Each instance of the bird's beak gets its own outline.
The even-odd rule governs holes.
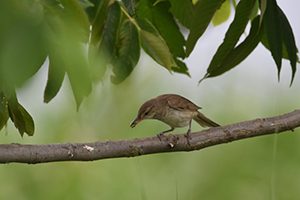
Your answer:
[[[130,125],[131,128],[134,128],[139,122],[143,120],[143,118],[139,119],[140,118],[136,118]]]

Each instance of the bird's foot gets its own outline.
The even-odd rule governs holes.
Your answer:
[[[189,129],[185,135],[184,135],[187,139],[188,144],[190,145],[190,140],[192,140],[191,134],[191,130]]]
[[[157,136],[158,137],[161,142],[162,140],[162,138],[161,138],[163,135],[162,131],[161,133],[158,133]]]

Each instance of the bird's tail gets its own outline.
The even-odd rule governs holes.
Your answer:
[[[196,117],[192,118],[199,124],[203,127],[215,127],[220,126],[220,125],[211,120],[202,114],[203,113],[198,112],[198,115]]]

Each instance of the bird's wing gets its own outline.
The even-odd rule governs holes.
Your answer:
[[[197,110],[202,108],[198,106],[193,103],[187,99],[183,97],[179,96],[176,98],[172,98],[172,96],[168,96],[170,97],[167,100],[166,98],[167,103],[169,106],[170,107],[174,109],[183,111],[188,110],[196,111]]]

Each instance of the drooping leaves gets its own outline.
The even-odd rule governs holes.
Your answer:
[[[88,59],[86,53],[86,49],[85,45],[88,41],[89,33],[89,27],[90,25],[88,17],[84,9],[77,0],[67,1],[69,0],[61,0],[62,5],[63,4],[65,11],[68,15],[69,19],[65,25],[67,27],[66,31],[66,35],[63,35],[61,43],[62,44],[60,53],[62,54],[65,60],[65,67],[72,89],[76,102],[78,109],[84,97],[84,96],[88,96],[92,89],[90,76]],[[73,23],[74,20],[77,23]]]
[[[101,40],[102,34],[107,17],[108,7],[109,0],[101,0],[101,4],[100,2],[96,9],[95,7],[94,11],[90,11],[90,12],[95,13],[91,20],[92,20],[91,25],[91,44],[95,45],[96,44]],[[90,9],[92,9],[91,7]]]
[[[298,51],[296,46],[295,44],[295,40],[293,32],[291,27],[285,15],[282,10],[278,7],[278,9],[280,21],[281,28],[283,41],[284,46],[283,46],[288,55],[288,59],[290,60],[291,70],[292,68],[292,72],[291,85],[293,82],[296,71],[296,66],[298,59],[299,61],[297,54]]]
[[[83,35],[82,39],[83,37],[87,42],[89,35],[89,28],[90,24],[88,16],[84,9],[84,8],[80,3],[80,1],[76,0],[60,0],[60,2],[64,8],[64,12],[69,15],[68,16],[71,20],[67,22],[72,24],[70,25],[73,26],[77,28],[76,26],[81,27],[79,28],[78,29],[78,33]]]
[[[188,57],[194,48],[199,38],[201,37],[208,26],[218,8],[220,8],[220,7],[224,1],[225,0],[201,0],[200,2],[199,0],[195,7],[194,15],[190,24],[190,33],[187,40],[186,45],[186,53],[187,57]]]
[[[291,85],[292,85],[296,71],[296,63],[300,61],[297,55],[298,51],[297,47],[296,47],[294,35],[291,27],[284,13],[279,7],[275,1],[269,3],[269,1],[265,0],[267,3],[265,10],[264,19],[265,23],[264,24],[265,32],[261,40],[261,42],[266,48],[270,50],[273,58],[276,64],[278,71],[278,78],[279,78],[281,67],[281,62],[282,58],[289,59],[292,71]]]
[[[230,52],[223,60],[218,66],[218,67],[207,73],[203,79],[201,81],[206,78],[210,78],[213,77],[218,76],[230,70],[235,67],[245,59],[254,49],[258,44],[260,41],[263,34],[263,28],[259,26],[259,16],[257,16],[253,21],[251,27],[249,35],[247,36],[245,40],[231,51]]]
[[[174,68],[172,68],[173,71],[179,73],[185,74],[190,77],[190,75],[188,71],[188,68],[184,62],[178,59],[174,58],[174,60],[176,63],[178,67]]]
[[[113,4],[109,6],[108,10],[107,19],[105,24],[105,28],[103,32],[103,35],[100,42],[98,51],[100,55],[99,55],[102,59],[106,59],[108,63],[113,56],[116,47],[117,35],[119,30],[118,30],[121,20],[121,12],[120,5],[116,2],[113,3]]]
[[[91,91],[91,81],[89,69],[89,65],[85,46],[88,41],[89,29],[89,21],[86,13],[77,0],[65,1],[60,2],[64,5],[63,9],[49,4],[46,8],[48,11],[45,16],[45,19],[49,26],[48,34],[49,46],[49,62],[50,64],[47,85],[44,94],[44,101],[49,102],[58,92],[62,82],[65,73],[67,73],[72,89],[77,106],[78,109],[85,95],[86,97]]]
[[[23,136],[25,132],[28,136],[33,136],[34,132],[34,122],[31,116],[30,115],[21,104],[19,104],[17,99],[16,96],[12,96],[12,97],[8,99],[8,105],[7,107],[10,118],[19,132],[21,136]]]
[[[46,87],[44,93],[44,102],[47,103],[51,101],[57,94],[61,87],[62,83],[64,79],[65,71],[64,65],[65,67],[64,60],[61,56],[62,55],[55,54],[55,52],[52,52],[54,53],[49,55],[50,58],[48,72],[48,77]]]
[[[93,79],[98,80],[103,77],[106,70],[106,67],[113,57],[116,49],[117,38],[121,21],[121,9],[119,3],[115,2],[108,7],[107,11],[106,16],[99,12],[99,19],[106,19],[104,23],[100,23],[101,27],[96,35],[93,39],[92,43],[94,50],[90,49],[91,54],[90,57],[92,65],[93,74]],[[95,25],[98,26],[100,25]]]
[[[139,30],[142,43],[142,46],[146,53],[153,58],[156,62],[165,67],[166,67],[170,72],[172,67],[177,67],[177,66],[169,49],[166,43],[160,35],[156,29],[148,20],[144,19],[137,19],[136,21],[139,27],[138,30]]]
[[[265,11],[264,18],[263,18],[269,45],[272,56],[277,66],[278,72],[278,78],[280,73],[281,68],[282,52],[282,32],[281,28],[279,15],[278,11],[278,7],[276,1],[277,0],[267,0],[267,6]]]
[[[138,17],[141,19],[147,19],[150,23],[156,27],[159,33],[163,39],[164,39],[173,55],[177,57],[185,58],[185,54],[184,49],[185,41],[183,36],[181,32],[180,31],[178,26],[174,20],[173,16],[169,13],[170,5],[168,2],[161,2],[153,6],[153,1],[149,0],[143,0],[145,1],[140,1],[137,7],[138,11]]]
[[[175,0],[169,0],[170,4],[171,2],[171,6],[170,10],[173,15],[181,24],[187,28],[190,28],[191,26],[192,21],[194,17],[195,11],[195,7],[192,2],[191,0],[185,0],[181,1]]]
[[[111,76],[111,81],[116,84],[118,84],[122,82],[132,71],[136,65],[139,59],[140,55],[140,47],[137,27],[129,20],[125,20],[122,25],[119,33],[118,44],[119,48],[115,55],[113,65],[113,70],[114,74],[115,75]]]
[[[296,62],[300,62],[297,56],[297,49],[292,29],[284,13],[278,6],[275,0],[240,0],[236,7],[236,1],[216,0],[133,0],[37,0],[14,1],[0,1],[0,18],[6,20],[0,20],[0,92],[1,96],[0,109],[0,129],[4,127],[9,117],[10,117],[22,135],[26,133],[32,136],[34,128],[33,120],[26,110],[18,103],[15,93],[15,86],[19,87],[39,70],[47,57],[49,61],[48,78],[44,94],[44,101],[49,102],[56,96],[66,75],[70,82],[78,109],[84,97],[90,94],[92,87],[92,81],[96,82],[104,78],[107,66],[112,66],[111,82],[118,84],[125,80],[136,66],[139,59],[141,46],[151,58],[164,67],[171,71],[189,75],[184,59],[191,54],[198,40],[204,33],[211,21],[216,25],[225,21],[230,13],[230,1],[236,9],[235,17],[226,34],[223,42],[218,49],[211,62],[204,78],[213,77],[220,75],[235,67],[247,57],[255,48],[259,41],[270,50],[280,73],[281,63],[282,58],[289,59],[292,71],[292,84],[296,71]],[[252,22],[249,34],[240,44],[237,43],[250,20]],[[187,41],[182,37],[189,30]],[[257,18],[259,12],[261,17]]]
[[[219,66],[230,52],[231,52],[237,43],[240,37],[244,31],[246,26],[250,20],[251,12],[255,4],[255,0],[241,0],[237,6],[236,11],[235,17],[229,28],[226,33],[223,43],[220,45],[211,62],[207,70],[207,73],[210,73],[219,67]]]
[[[87,60],[85,53],[84,55],[85,50],[85,46],[78,44],[74,44],[69,46],[68,51],[69,49],[69,54],[64,55],[68,58],[69,63],[68,61],[66,64],[66,71],[69,78],[73,93],[76,101],[77,106],[77,110],[78,109],[84,97],[89,95],[92,89],[91,80],[90,74],[88,70],[88,58]]]
[[[19,2],[18,4],[14,1],[1,1],[0,6],[0,28],[0,81],[3,85],[3,87],[12,88],[15,86],[20,86],[37,72],[44,62],[47,56],[47,38],[45,30],[45,24],[43,20],[43,8],[39,3],[35,2],[30,3],[25,1]],[[11,14],[12,11],[14,15]]]

